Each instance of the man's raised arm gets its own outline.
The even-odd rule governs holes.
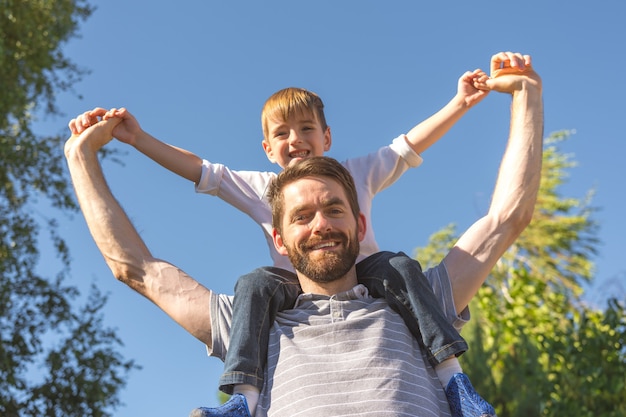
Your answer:
[[[184,328],[201,341],[210,346],[211,342],[210,311],[209,307],[210,291],[176,267],[164,261],[154,258],[107,185],[96,152],[112,139],[111,132],[119,120],[100,121],[80,134],[76,134],[75,119],[69,123],[73,134],[65,145],[65,153],[71,177],[80,206],[90,231],[107,264],[116,278],[153,302]]]
[[[510,131],[507,147],[501,163],[488,214],[476,222],[464,233],[444,260],[451,281],[457,312],[462,311],[479,289],[496,263],[531,221],[540,183],[543,145],[543,111],[541,79],[532,68],[530,56],[505,52],[493,55],[491,65],[491,78],[484,84],[487,88],[512,95]]]

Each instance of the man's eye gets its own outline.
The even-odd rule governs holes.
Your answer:
[[[343,210],[339,208],[333,208],[329,210],[329,213],[334,216],[338,216],[343,214]]]

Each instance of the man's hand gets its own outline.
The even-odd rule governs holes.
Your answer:
[[[116,126],[122,122],[122,119],[98,120],[98,116],[89,116],[86,112],[69,122],[69,127],[72,134],[65,144],[64,150],[67,158],[71,151],[86,146],[88,150],[95,153],[113,139],[113,131]],[[95,122],[95,124],[87,126],[90,122]]]
[[[501,52],[492,56],[491,61],[491,74],[490,78],[482,81],[478,80],[475,83],[476,88],[485,88],[495,91],[512,94],[523,89],[534,88],[541,89],[542,84],[541,79],[532,66],[531,56],[519,53],[507,52]]]
[[[80,135],[83,132],[100,121],[103,120],[105,115],[108,111],[103,108],[97,107],[95,108],[84,112],[80,114],[70,121],[68,125],[72,134]]]
[[[79,135],[102,120],[117,119],[122,123],[117,123],[115,128],[112,133],[115,138],[124,143],[134,146],[137,137],[142,131],[140,125],[132,114],[125,108],[113,108],[109,110],[97,107],[79,115],[70,122],[70,129],[72,133]]]
[[[491,72],[490,76],[493,78],[507,74],[519,74],[524,72],[527,68],[531,66],[531,57],[528,55],[523,55],[519,53],[505,52],[501,52],[492,56],[490,67]]]

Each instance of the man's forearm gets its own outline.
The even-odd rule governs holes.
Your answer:
[[[541,178],[542,153],[543,149],[543,105],[540,85],[532,83],[512,94],[510,136],[500,168],[490,207],[490,212],[494,212],[501,216],[508,216],[515,212],[515,216],[509,216],[519,222],[522,230],[531,220]]]
[[[111,192],[107,184],[97,157],[97,150],[110,140],[110,126],[104,127],[106,122],[102,122],[86,131],[79,136],[73,136],[66,144],[66,156],[71,176],[79,203],[90,231],[107,264],[116,278],[154,303],[190,333],[207,345],[211,345],[210,291],[174,265],[153,257],[126,214]]]
[[[450,276],[456,306],[458,312],[464,309],[483,283],[492,269],[503,254],[514,242],[531,220],[539,187],[541,176],[543,129],[543,110],[540,80],[538,84],[516,90],[513,94],[511,112],[510,132],[506,150],[503,157],[488,214],[472,225],[462,236],[444,260]]]
[[[67,147],[66,155],[71,176],[79,203],[92,236],[116,278],[121,280],[130,285],[129,278],[142,276],[141,267],[142,259],[151,256],[149,251],[139,236],[126,214],[112,194],[105,180],[96,152],[87,141],[83,140],[82,135]]]

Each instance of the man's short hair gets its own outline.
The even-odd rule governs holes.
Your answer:
[[[280,232],[284,213],[284,197],[283,190],[289,184],[300,179],[308,177],[324,177],[334,180],[341,185],[345,192],[351,210],[356,219],[359,215],[360,211],[356,189],[352,176],[348,170],[340,163],[333,158],[322,156],[319,156],[306,159],[289,166],[282,171],[270,184],[267,195],[268,200],[272,210],[272,219],[273,227]]]

